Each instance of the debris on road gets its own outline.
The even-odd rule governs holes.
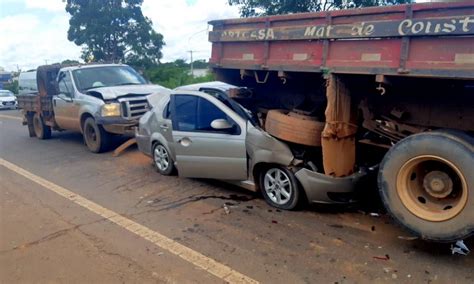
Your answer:
[[[225,204],[223,206],[224,211],[227,215],[230,214],[230,210],[228,206]]]
[[[453,245],[451,245],[451,249],[453,256],[454,254],[458,254],[462,255],[467,256],[470,252],[469,248],[465,245],[463,240],[459,240]]]
[[[409,240],[409,241],[418,239],[418,237],[414,236],[398,236],[398,239],[405,240]]]
[[[382,260],[386,261],[390,260],[390,256],[387,254],[384,256],[373,256],[374,259],[378,260]]]
[[[378,213],[370,213],[369,215],[372,217],[380,217],[380,214]]]
[[[137,143],[135,138],[133,138],[128,140],[117,148],[115,149],[112,155],[113,157],[117,157],[128,148]]]

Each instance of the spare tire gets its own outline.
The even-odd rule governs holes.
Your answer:
[[[326,123],[317,121],[316,118],[309,116],[284,110],[270,110],[267,115],[265,125],[265,130],[270,134],[282,140],[299,144],[310,146],[321,146],[321,134],[325,124]]]

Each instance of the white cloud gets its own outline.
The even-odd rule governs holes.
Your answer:
[[[18,15],[8,16],[0,19],[0,25],[2,28],[0,31],[0,38],[5,39],[0,46],[0,65],[7,70],[16,70],[17,64],[23,70],[34,68],[39,65],[44,64],[46,59],[50,63],[55,62],[59,62],[66,59],[78,59],[80,55],[80,48],[67,40],[68,18],[66,14],[61,14],[45,21],[44,19],[34,14],[16,14]]]
[[[0,65],[7,70],[16,70],[17,63],[22,70],[34,68],[48,60],[48,62],[59,62],[66,59],[72,59],[79,60],[81,48],[67,40],[68,21],[69,15],[64,11],[65,3],[61,0],[23,0],[27,9],[23,13],[11,15],[4,14],[0,18],[0,37],[2,41],[0,48]],[[238,9],[227,5],[227,0],[197,0],[190,4],[185,0],[145,0],[142,9],[143,13],[152,20],[156,31],[163,34],[166,45],[163,49],[164,62],[179,59],[189,60],[189,50],[194,50],[194,59],[209,59],[211,46],[208,40],[207,29],[209,20],[238,17]]]
[[[207,22],[210,20],[238,17],[238,8],[227,5],[227,0],[196,0],[193,4],[188,5],[186,0],[163,0],[159,1],[153,0],[145,0],[143,6],[143,13],[152,20],[156,31],[163,34],[166,45],[163,49],[164,61],[172,61],[176,59],[185,59],[189,60],[189,50],[194,50],[194,59],[209,59],[211,51],[211,45],[208,41],[208,36],[207,32],[208,28]]]
[[[24,0],[26,8],[31,9],[41,9],[49,11],[56,12],[65,11],[65,7],[66,3],[61,0]]]

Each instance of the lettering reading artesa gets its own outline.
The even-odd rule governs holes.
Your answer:
[[[222,37],[227,38],[225,37],[234,38],[241,38],[257,40],[270,40],[275,39],[275,37],[274,32],[272,28],[267,28],[269,29],[261,29],[249,31],[245,30],[241,31],[242,30],[229,30],[223,31],[222,36]]]

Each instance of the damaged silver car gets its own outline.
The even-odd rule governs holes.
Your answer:
[[[297,159],[289,145],[265,132],[259,125],[259,121],[247,110],[228,95],[235,86],[214,82],[178,88],[169,95],[162,96],[157,104],[141,118],[136,134],[136,138],[140,151],[153,158],[154,164],[160,174],[169,175],[177,171],[179,175],[183,177],[220,179],[233,183],[254,191],[261,191],[267,203],[277,208],[289,210],[295,208],[299,202],[306,199],[313,203],[345,203],[353,201],[354,186],[365,173],[361,172],[342,178],[333,178],[317,172],[301,160]]]

